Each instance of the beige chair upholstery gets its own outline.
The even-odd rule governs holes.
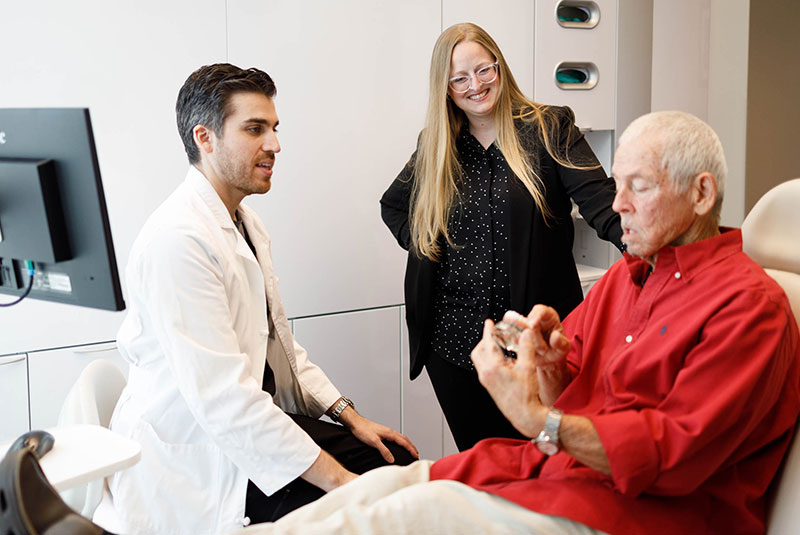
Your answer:
[[[59,425],[89,424],[109,427],[111,416],[121,393],[126,384],[126,379],[120,370],[108,360],[95,360],[87,365],[66,397],[59,416]],[[69,506],[90,519],[101,500],[106,485],[103,479],[90,482],[85,486],[63,491],[60,496]]]
[[[766,272],[780,284],[788,296],[796,320],[800,320],[800,179],[795,179],[780,184],[765,194],[756,204],[746,218],[742,226],[744,251],[765,268]],[[795,438],[789,450],[781,475],[776,483],[767,525],[767,535],[787,535],[800,533],[800,439]]]

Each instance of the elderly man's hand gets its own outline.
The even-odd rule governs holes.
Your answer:
[[[518,431],[529,437],[535,437],[542,428],[547,410],[542,404],[539,398],[539,387],[533,353],[532,331],[526,328],[518,343],[517,359],[511,359],[506,357],[495,342],[493,337],[494,323],[490,320],[486,320],[482,339],[471,353],[471,358],[477,370],[480,382],[488,391],[500,410]]]
[[[566,336],[557,312],[553,308],[542,305],[535,305],[526,318],[512,311],[506,313],[503,319],[531,329],[535,363],[540,387],[539,397],[545,405],[551,406],[573,378],[567,366],[566,358],[572,345]]]

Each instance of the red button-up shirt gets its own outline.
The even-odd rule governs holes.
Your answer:
[[[800,407],[800,347],[797,325],[783,291],[761,268],[741,251],[741,231],[729,230],[716,237],[680,247],[666,247],[659,252],[655,269],[648,277],[648,263],[626,255],[593,288],[585,300],[563,323],[572,345],[568,360],[576,376],[554,405],[568,413],[591,418],[610,463],[612,476],[605,476],[562,452],[548,459],[529,441],[486,439],[467,452],[442,459],[432,466],[431,479],[455,479],[542,513],[566,517],[613,534],[737,533],[763,533],[766,513],[764,495],[787,449]]]

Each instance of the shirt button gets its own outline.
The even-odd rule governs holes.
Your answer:
[[[628,343],[632,342],[633,338],[631,335],[627,335],[625,339],[627,343]]]
[[[674,275],[674,276],[676,279],[680,279],[682,275],[681,274],[680,272],[676,272]]]
[[[251,521],[249,517],[244,517],[240,519],[239,518],[239,523],[241,523],[243,527],[248,527],[246,526],[250,525]]]

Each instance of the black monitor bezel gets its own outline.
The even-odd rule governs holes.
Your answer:
[[[0,159],[51,160],[55,166],[62,209],[72,258],[52,264],[33,262],[40,277],[51,274],[65,274],[71,278],[72,292],[32,288],[27,298],[39,299],[94,308],[117,311],[125,309],[121,287],[89,110],[85,108],[0,108],[0,131],[5,132],[4,143],[0,144]],[[15,296],[23,295],[25,288],[15,289],[0,287],[0,293]],[[23,276],[25,284],[29,279],[25,272]],[[28,259],[13,259],[20,263]],[[3,257],[5,263],[9,257]]]

